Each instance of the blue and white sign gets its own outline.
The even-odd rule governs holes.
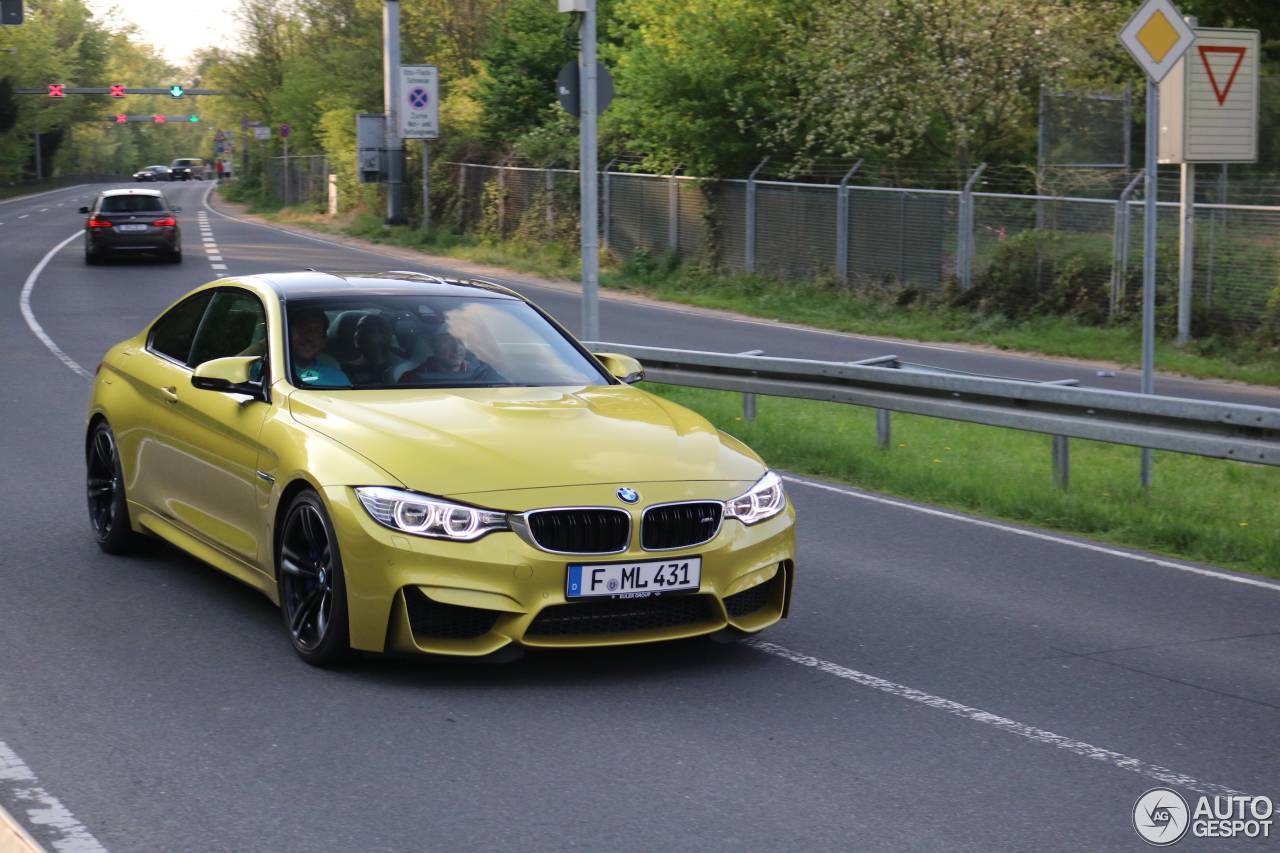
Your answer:
[[[421,65],[401,65],[400,70],[399,102],[397,108],[397,113],[400,135],[402,139],[433,139],[439,136],[438,75],[437,66]]]

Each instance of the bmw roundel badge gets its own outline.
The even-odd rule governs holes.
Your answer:
[[[640,497],[637,491],[628,487],[622,487],[617,490],[617,495],[620,500],[628,504],[634,504],[638,501]]]

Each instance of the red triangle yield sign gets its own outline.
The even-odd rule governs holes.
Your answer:
[[[1199,46],[1198,49],[1220,107],[1224,105],[1247,51],[1246,47],[1206,46]],[[1209,53],[1218,53],[1235,54],[1236,59],[1225,85],[1220,87],[1216,76],[1209,60]]]

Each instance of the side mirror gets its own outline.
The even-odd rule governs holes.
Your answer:
[[[210,360],[198,365],[193,372],[191,383],[195,388],[225,393],[243,394],[264,402],[267,398],[264,383],[252,378],[254,365],[262,360],[259,356],[234,356]]]
[[[179,206],[175,206],[171,208],[172,212],[181,212],[182,208]]]
[[[78,209],[80,214],[90,214],[90,208],[86,206],[82,206]]]
[[[593,353],[611,375],[627,384],[632,384],[644,380],[644,369],[639,361],[629,356],[612,353]]]

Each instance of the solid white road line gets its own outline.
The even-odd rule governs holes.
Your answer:
[[[55,836],[51,842],[57,853],[107,853],[106,849],[74,816],[67,807],[43,788],[32,770],[4,742],[0,740],[0,790],[5,801],[24,809],[30,824],[49,828],[50,834]]]
[[[61,361],[82,377],[90,381],[94,378],[92,374],[64,353],[58,346],[45,332],[37,320],[30,306],[30,298],[38,277],[57,252],[82,235],[84,231],[78,230],[49,251],[33,269],[25,281],[20,297],[20,308],[25,321],[37,338]]]
[[[1260,587],[1280,592],[1280,584],[1252,576],[1179,563],[1137,553],[1117,549],[1011,525],[893,499],[870,493],[802,479],[793,476],[781,475],[784,481],[913,511],[998,530],[1016,535],[1047,541],[1076,548],[1232,582]]]
[[[746,640],[746,645],[766,653],[914,702],[980,723],[1122,769],[1208,795],[1241,796],[1241,792],[1212,783],[1203,782],[1192,777],[1109,750],[1047,731],[848,668],[758,639]]]
[[[31,194],[18,196],[2,200],[0,200],[0,204],[6,204],[15,202],[24,201],[67,190],[80,188],[87,185],[74,185],[76,186],[62,188]],[[72,200],[82,200],[78,197]]]

